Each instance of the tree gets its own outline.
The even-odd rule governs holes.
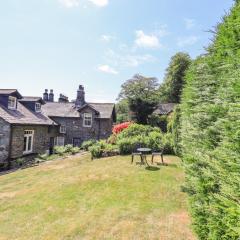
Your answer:
[[[240,35],[239,25],[240,21],[240,1],[236,1],[230,13],[225,16],[222,23],[217,26],[214,39],[206,54],[196,59],[189,69],[187,75],[182,97],[180,122],[181,126],[181,141],[183,158],[186,174],[186,189],[189,195],[194,227],[200,240],[238,240],[240,235],[240,141],[240,43],[239,39]]]
[[[126,122],[130,120],[129,112],[130,112],[128,103],[127,99],[123,99],[119,101],[116,105],[117,121],[117,123],[121,123]]]
[[[163,84],[162,83],[159,89],[160,101],[164,103],[180,103],[180,100],[183,86],[185,82],[185,78],[186,72],[189,67],[191,63],[191,59],[189,55],[186,53],[179,52],[172,57],[168,68],[167,68]]]
[[[150,77],[145,77],[138,74],[134,75],[132,79],[127,80],[121,87],[121,91],[119,95],[119,100],[126,99],[128,102],[130,111],[132,112],[132,118],[137,121],[137,123],[143,124],[147,124],[148,120],[148,116],[153,112],[159,102],[158,93],[158,86],[159,86],[156,78]]]

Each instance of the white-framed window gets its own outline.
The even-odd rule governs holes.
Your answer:
[[[28,154],[33,152],[33,145],[34,135],[34,131],[32,130],[25,130],[24,133],[24,147],[23,154]]]
[[[16,109],[17,105],[17,98],[12,96],[9,96],[8,99],[8,108],[11,109]]]
[[[83,127],[91,127],[92,125],[92,114],[90,113],[84,113],[83,116]]]
[[[41,112],[41,104],[39,103],[35,103],[35,111],[37,112]]]
[[[65,125],[61,125],[60,128],[60,133],[66,133],[66,126]]]
[[[55,144],[54,142],[55,146],[64,146],[65,144],[65,138],[63,137],[59,137],[61,136],[55,138]]]

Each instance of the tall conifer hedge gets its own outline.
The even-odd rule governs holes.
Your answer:
[[[234,6],[229,14],[224,17],[222,23],[217,26],[216,33],[213,43],[208,49],[207,54],[198,58],[192,65],[187,74],[186,86],[183,92],[181,108],[181,135],[182,153],[186,171],[186,188],[189,194],[194,227],[198,235],[201,240],[240,240],[240,1],[236,0]]]

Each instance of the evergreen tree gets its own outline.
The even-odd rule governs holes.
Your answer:
[[[168,68],[167,67],[166,73],[163,84],[161,85],[159,89],[160,101],[164,103],[179,103],[180,101],[183,86],[185,82],[185,78],[186,72],[188,68],[191,63],[191,59],[189,55],[185,53],[179,52],[172,57]]]
[[[204,56],[199,57],[192,65],[187,74],[186,81],[186,85],[183,91],[183,95],[181,107],[181,127],[182,153],[186,171],[186,188],[189,194],[194,226],[200,240],[238,240],[240,236],[240,67],[240,1],[236,1],[235,6],[232,8],[231,13],[225,16],[222,23],[217,26],[216,33],[213,43],[208,49],[208,53]]]

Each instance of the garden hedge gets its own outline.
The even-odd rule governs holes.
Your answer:
[[[230,13],[225,16],[222,22],[216,28],[216,33],[212,44],[207,50],[207,54],[198,58],[192,65],[187,74],[186,81],[186,85],[183,92],[181,108],[181,142],[183,159],[186,171],[186,189],[189,194],[193,220],[193,224],[200,240],[240,240],[240,1],[235,1],[235,4]]]

